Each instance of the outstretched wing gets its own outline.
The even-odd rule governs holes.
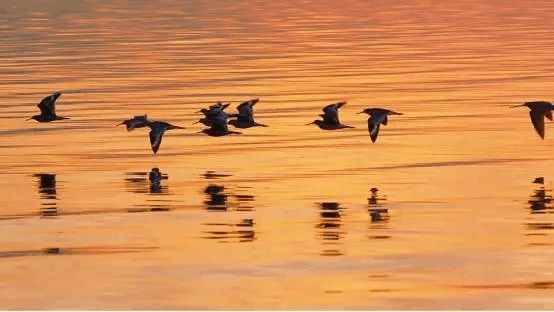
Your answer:
[[[247,117],[253,117],[253,104],[249,101],[247,102],[245,102],[237,106],[237,109],[239,113],[239,115]]]
[[[541,138],[544,139],[545,132],[544,119],[544,114],[541,112],[537,110],[532,110],[529,112],[531,120],[535,129]]]
[[[216,119],[212,119],[212,121],[211,130],[217,132],[229,132],[227,123],[226,118],[214,118]]]
[[[325,113],[322,116],[325,123],[338,126],[340,122],[338,114],[338,109],[343,106],[346,102],[338,102],[340,103],[331,104],[326,106],[321,110]]]
[[[50,116],[55,116],[55,102],[57,99],[61,94],[60,92],[56,92],[44,98],[37,106],[40,110],[41,111],[41,115]]]
[[[379,113],[375,114],[372,114],[368,120],[368,128],[370,136],[372,142],[375,142],[377,138],[379,132],[380,124],[385,122],[387,119],[387,114],[385,113]]]
[[[547,110],[544,112],[544,116],[550,120],[552,121],[553,119],[552,112],[551,110]]]
[[[252,116],[254,115],[253,106],[260,100],[258,99],[253,99],[242,103],[237,106],[237,110],[238,110],[240,116],[243,116],[243,118],[247,118],[253,121],[254,117]]]
[[[165,131],[159,128],[154,128],[153,130],[152,128],[149,134],[151,146],[154,153],[157,153],[161,143],[163,135]]]

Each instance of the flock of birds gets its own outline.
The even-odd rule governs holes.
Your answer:
[[[200,118],[196,123],[201,123],[208,127],[199,132],[216,137],[242,133],[229,130],[228,125],[243,129],[260,126],[267,127],[267,125],[257,123],[254,119],[254,106],[260,99],[253,99],[242,103],[237,106],[238,113],[227,114],[224,110],[231,104],[219,102],[197,112],[204,114],[204,118]],[[184,127],[176,126],[163,121],[150,121],[146,115],[139,115],[118,124],[126,126],[127,131],[131,131],[137,128],[149,127],[151,129],[149,134],[152,151],[157,154],[163,135],[166,131],[174,129],[184,129]],[[545,117],[552,121],[553,119],[552,113],[554,107],[552,103],[544,101],[532,101],[510,107],[518,107],[525,106],[530,109],[530,117],[533,125],[540,137],[544,140],[545,132]],[[339,109],[347,102],[339,102],[322,107],[323,114],[318,115],[323,119],[315,120],[307,125],[316,124],[321,130],[335,130],[354,127],[342,124],[339,119]],[[381,124],[387,125],[389,115],[401,115],[403,114],[382,108],[367,108],[357,114],[368,114],[368,130],[371,141],[375,144]],[[55,92],[42,100],[37,106],[40,110],[40,114],[33,116],[27,120],[33,119],[39,122],[47,122],[68,119],[57,115],[55,109],[55,102],[61,96],[61,92]]]

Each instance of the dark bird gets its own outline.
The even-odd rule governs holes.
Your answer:
[[[33,119],[39,122],[49,122],[57,120],[70,119],[66,117],[57,116],[55,112],[55,101],[61,96],[61,92],[56,92],[44,98],[37,106],[40,109],[41,113],[40,115],[35,115],[26,120],[30,120]]]
[[[131,131],[137,128],[139,128],[146,127],[148,122],[147,116],[146,114],[144,115],[138,115],[133,117],[133,118],[125,120],[119,124],[116,125],[118,126],[123,124],[127,126],[126,127],[127,131]]]
[[[235,115],[236,119],[231,120],[227,122],[237,128],[248,128],[258,126],[265,127],[269,127],[266,125],[257,123],[254,119],[254,115],[253,106],[259,101],[259,97],[242,103],[237,106],[238,114]]]
[[[186,129],[183,127],[172,125],[166,122],[160,121],[148,121],[146,125],[152,130],[149,133],[150,141],[153,152],[157,153],[161,143],[163,135],[167,130],[176,129]]]
[[[371,141],[374,143],[376,140],[379,132],[380,124],[387,125],[388,119],[388,115],[403,115],[402,113],[398,113],[387,109],[379,108],[368,108],[357,114],[365,113],[371,116],[368,119],[368,130],[370,135]]]
[[[525,106],[529,108],[530,110],[529,114],[533,125],[536,131],[542,139],[544,139],[545,133],[545,124],[544,117],[548,118],[551,122],[553,119],[552,110],[554,110],[554,106],[552,103],[544,101],[533,101],[531,102],[525,102],[524,104],[512,106],[510,107],[516,107]]]
[[[204,114],[205,118],[202,118],[192,124],[201,123],[207,126],[212,126],[215,119],[223,118],[227,119],[229,117],[235,117],[238,115],[232,114],[228,114],[224,112],[224,109],[228,107],[231,104],[229,103],[224,104],[220,102],[212,105],[207,109],[202,109],[198,111]]]
[[[320,129],[327,130],[332,130],[348,128],[354,128],[354,127],[346,125],[341,124],[339,119],[339,115],[338,109],[347,103],[345,102],[339,102],[325,106],[322,110],[325,113],[318,115],[324,119],[322,120],[315,120],[307,125],[316,124]]]
[[[241,134],[241,132],[231,131],[228,128],[226,115],[220,115],[220,117],[216,118],[214,118],[211,127],[209,128],[204,129],[197,133],[204,133],[210,136],[219,137],[219,136],[223,136],[231,134]]]
[[[229,103],[224,104],[220,102],[216,102],[218,103],[212,105],[207,109],[204,108],[196,112],[200,112],[202,113],[207,117],[213,117],[217,116],[224,111],[224,109],[228,107],[231,104]]]

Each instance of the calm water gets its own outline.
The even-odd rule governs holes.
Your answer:
[[[467,1],[438,3],[426,1],[238,1],[7,1],[0,4],[0,308],[60,309],[289,308],[410,309],[414,308],[487,309],[497,308],[554,309],[554,216],[551,200],[554,177],[554,125],[549,122],[544,142],[533,131],[526,108],[508,109],[509,105],[532,100],[554,100],[554,3],[550,1]],[[271,127],[244,130],[242,135],[216,138],[201,135],[195,111],[217,101],[232,101],[232,106],[256,96],[262,99],[256,106],[256,120]],[[151,153],[146,129],[129,132],[114,125],[130,116],[143,114],[188,128],[168,132],[157,155]],[[349,101],[341,110],[341,121],[357,128],[328,132],[304,125],[319,115],[321,106],[341,100]],[[368,140],[366,115],[355,115],[365,107],[385,107],[406,114],[391,117],[374,145]],[[56,89],[63,92],[57,103],[58,114],[72,119],[42,124],[24,120],[37,113],[36,103]],[[159,187],[151,187],[146,174],[155,166],[168,176]],[[544,176],[544,185],[531,182]]]

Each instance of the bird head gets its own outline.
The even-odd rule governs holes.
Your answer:
[[[362,111],[356,114],[363,114],[361,113],[371,114],[371,113],[373,109],[372,108],[369,108],[365,109]]]

